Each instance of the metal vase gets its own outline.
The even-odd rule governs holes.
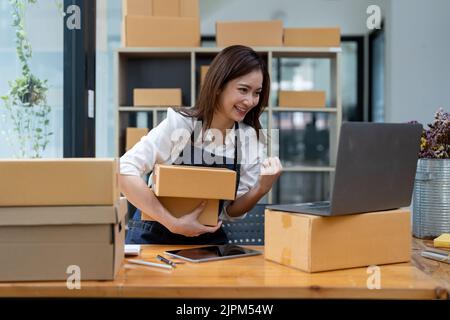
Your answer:
[[[419,159],[418,162],[413,197],[413,235],[418,238],[425,239],[432,239],[444,233],[450,233],[450,159]]]

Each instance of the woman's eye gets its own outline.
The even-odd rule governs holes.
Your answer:
[[[247,89],[245,88],[239,88],[239,91],[243,93],[246,93],[247,91]]]

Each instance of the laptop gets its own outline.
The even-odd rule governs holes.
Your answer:
[[[422,125],[407,123],[402,124],[382,123],[347,122],[342,124],[339,140],[334,182],[331,193],[331,201],[325,201],[295,204],[270,205],[266,207],[274,210],[323,216],[334,216],[386,210],[409,206],[411,202],[422,129]]]

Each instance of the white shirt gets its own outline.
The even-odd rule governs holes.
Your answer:
[[[124,175],[130,175],[142,177],[152,171],[155,164],[172,164],[190,138],[191,134],[194,129],[194,119],[189,117],[184,116],[168,107],[167,116],[158,126],[154,128],[133,147],[120,158],[120,173]],[[256,140],[256,131],[252,127],[239,121],[239,134],[241,146],[241,164],[240,179],[236,199],[248,192],[257,183],[260,172],[260,168],[266,153],[266,147],[261,140]],[[223,156],[223,144],[216,145],[214,137],[215,132],[208,130],[204,136],[204,142],[203,147],[206,152],[214,153],[218,156]],[[234,159],[235,143],[235,134],[234,130],[230,130],[227,134],[225,140],[225,157]],[[246,214],[238,217],[232,217],[227,214],[226,208],[230,201],[225,201],[223,209],[219,217],[224,220],[232,220],[244,218]],[[151,176],[149,181],[152,181]]]

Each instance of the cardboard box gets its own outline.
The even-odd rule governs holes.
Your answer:
[[[190,17],[194,17],[198,18],[200,16],[199,11],[199,0],[122,0],[122,8],[123,16],[130,15],[140,16],[144,15],[149,16],[157,16]]]
[[[206,76],[206,74],[209,68],[209,66],[201,66],[200,69],[200,86],[202,86],[204,82],[204,80]]]
[[[180,0],[152,0],[153,4],[153,16],[168,17],[179,17],[180,15]]]
[[[278,93],[279,97],[279,106],[284,107],[326,107],[326,95],[325,91],[284,91],[280,90]]]
[[[158,197],[158,199],[165,208],[174,216],[178,218],[184,215],[193,211],[204,199],[189,198],[169,197]],[[219,208],[219,200],[215,199],[209,199],[205,208],[198,220],[202,224],[212,226],[216,226],[218,222]],[[148,221],[152,221],[155,219],[152,218],[144,212],[143,212],[141,216],[141,220]]]
[[[276,211],[265,209],[265,258],[285,265],[309,272],[314,272],[330,270],[405,262],[409,261],[411,256],[411,237],[410,214],[409,209],[401,209],[368,213],[333,217],[323,217],[311,215]]]
[[[156,164],[152,175],[153,187],[154,193],[159,197],[174,197],[189,198],[234,200],[235,196],[236,182],[236,172],[225,168],[214,168],[195,166],[173,165],[166,165]]]
[[[340,47],[340,28],[285,28],[284,31],[284,46],[305,47]]]
[[[199,0],[180,0],[180,16],[183,17],[188,17],[199,18],[200,16],[199,4]]]
[[[0,281],[37,281],[68,280],[74,273],[70,266],[79,266],[81,280],[113,280],[121,267],[124,257],[125,227],[125,218],[127,211],[127,202],[125,198],[121,198],[114,206],[77,206],[55,207],[0,207]]]
[[[182,106],[182,93],[180,88],[143,88],[135,88],[133,91],[134,106],[145,106],[143,107],[152,106]]]
[[[128,127],[126,130],[126,151],[127,151],[133,147],[137,142],[139,142],[142,137],[148,134],[149,130],[148,128],[136,128]]]
[[[5,206],[50,206],[73,205],[114,205],[119,198],[118,178],[119,166],[118,159],[108,158],[66,158],[62,159],[26,159],[16,160],[0,159],[0,207]]]
[[[123,16],[130,15],[142,15],[151,16],[153,12],[152,7],[152,0],[123,0],[122,3],[122,10]]]
[[[282,46],[283,30],[281,20],[272,20],[268,21],[252,21],[230,22],[216,22],[216,39],[217,47],[224,47],[237,44],[251,46]]]
[[[196,47],[200,46],[200,23],[199,18],[185,17],[163,17],[131,16],[129,15],[124,18],[123,35],[123,45],[130,47]]]

